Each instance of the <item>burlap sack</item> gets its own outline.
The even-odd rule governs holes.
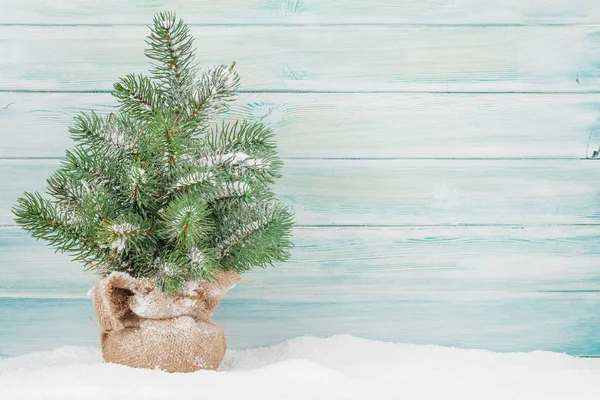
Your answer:
[[[157,368],[170,372],[190,372],[202,369],[217,369],[225,355],[226,345],[225,335],[220,327],[211,321],[213,312],[226,292],[241,280],[240,276],[232,272],[223,272],[218,275],[214,284],[197,284],[190,281],[183,292],[173,298],[162,295],[152,282],[146,279],[135,279],[126,274],[114,272],[94,285],[91,293],[101,331],[101,344],[103,357],[106,362],[117,363],[139,368]]]

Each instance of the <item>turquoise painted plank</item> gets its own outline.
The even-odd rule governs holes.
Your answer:
[[[600,6],[594,0],[542,0],[530,1],[498,0],[491,2],[483,2],[475,0],[402,0],[372,0],[367,2],[358,0],[335,1],[331,0],[222,0],[217,2],[209,0],[180,0],[176,1],[156,0],[147,2],[108,0],[100,3],[92,0],[82,0],[63,2],[44,0],[18,2],[2,0],[0,4],[3,12],[0,18],[0,23],[25,24],[148,24],[155,12],[167,9],[175,10],[190,23],[198,24],[281,23],[289,24],[332,23],[400,23],[429,24],[480,24],[484,23],[499,24],[542,23],[600,23]]]
[[[574,92],[600,89],[599,57],[600,51],[600,31],[597,25],[582,26],[494,27],[350,26],[213,26],[192,28],[200,59],[205,66],[236,60],[245,90],[324,91],[463,91],[472,92],[541,91],[546,92],[565,91]],[[148,71],[148,63],[143,55],[144,41],[149,29],[141,26],[0,26],[0,90],[110,90],[113,82],[126,73]]]
[[[12,356],[69,345],[91,345],[99,343],[99,334],[89,318],[95,318],[93,307],[90,300],[74,299],[64,299],[60,300],[46,299],[21,299],[1,298],[0,304],[0,356]]]
[[[600,190],[593,182],[600,178],[600,169],[596,162],[582,160],[309,160],[287,160],[284,178],[277,185],[277,193],[295,212],[299,223],[309,225],[341,225],[350,224],[369,225],[508,224],[541,225],[580,223],[598,223],[600,214],[597,200]]]
[[[358,298],[368,301],[387,301],[408,293],[456,292],[471,293],[503,293],[600,291],[600,228],[595,226],[508,227],[469,227],[358,228],[296,228],[293,232],[294,247],[290,261],[265,270],[256,270],[243,275],[249,282],[240,283],[230,297],[234,299],[307,302],[320,301],[354,301]],[[81,266],[31,238],[22,230],[15,227],[0,229],[0,297],[84,297],[96,280],[96,274],[84,272]],[[269,288],[264,290],[254,284]]]
[[[281,157],[338,158],[461,158],[465,157],[478,158],[582,158],[600,147],[600,94],[553,95],[541,94],[467,94],[385,93],[351,94],[241,93],[226,119],[244,119],[264,122],[276,132]],[[115,105],[112,96],[106,93],[0,93],[0,124],[3,128],[0,157],[60,157],[71,144],[68,132],[73,116],[82,111],[109,112]]]
[[[85,297],[88,290],[92,287],[97,277],[91,272],[84,272],[82,266],[69,260],[65,255],[55,254],[54,250],[46,246],[44,242],[36,240],[30,237],[22,230],[16,227],[5,227],[0,229],[0,289],[0,293],[9,293],[15,296],[22,296],[28,293],[32,296],[41,296],[46,297],[59,294],[70,297]]]
[[[226,299],[215,312],[215,319],[226,331],[229,346],[234,349],[269,345],[291,338],[304,335],[325,336],[338,333],[344,333],[374,339],[422,344],[432,344],[470,348],[483,348],[496,351],[530,351],[539,349],[563,352],[575,355],[600,355],[599,319],[589,317],[600,313],[600,295],[580,293],[549,293],[533,295],[511,296],[488,295],[466,296],[459,293],[442,293],[435,296],[418,296],[403,294],[390,301],[366,301],[297,303],[292,301],[239,300]],[[1,298],[0,306],[0,353],[4,356],[12,356],[69,345],[99,345],[98,333],[90,320],[94,313],[91,301],[84,299],[23,299]]]
[[[542,225],[569,224],[599,224],[600,208],[598,204],[600,172],[599,164],[594,160],[398,160],[318,160],[286,159],[282,177],[275,186],[276,194],[295,212],[298,223],[302,225],[413,225],[480,224]],[[12,224],[11,206],[25,190],[44,190],[46,179],[59,164],[58,160],[5,160],[0,161],[0,225]]]

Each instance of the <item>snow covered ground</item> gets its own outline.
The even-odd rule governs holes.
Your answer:
[[[229,352],[219,372],[201,371],[189,374],[170,374],[155,370],[140,370],[102,362],[99,350],[95,348],[71,347],[0,360],[0,400],[25,399],[112,399],[120,398],[143,399],[239,399],[243,400],[300,399],[304,400],[323,399],[329,400],[342,399],[462,399],[512,399],[571,399],[575,400],[600,399],[600,359],[581,359],[551,352],[505,353],[370,341],[345,335],[339,335],[324,339],[303,337],[265,348]]]

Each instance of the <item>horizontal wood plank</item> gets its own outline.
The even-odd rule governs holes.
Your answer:
[[[599,90],[600,29],[596,26],[482,27],[329,26],[210,26],[193,28],[199,58],[205,66],[236,60],[245,90],[330,91],[460,91],[495,92],[516,91],[571,92]],[[149,64],[143,55],[148,28],[140,26],[95,27],[91,26],[0,26],[0,90],[109,90],[115,80],[128,73],[148,71]]]
[[[390,301],[407,294],[442,292],[482,293],[575,292],[600,292],[600,229],[596,226],[520,227],[470,227],[386,228],[295,228],[293,234],[294,247],[291,260],[272,269],[250,271],[243,276],[250,281],[239,284],[229,297],[235,299],[306,302],[319,301],[354,301],[358,296],[366,301]],[[80,265],[69,261],[67,256],[56,254],[42,242],[36,242],[19,228],[0,228],[0,297],[84,297],[97,278],[93,272],[84,272]],[[262,290],[251,283],[257,283],[275,292]]]
[[[18,2],[2,0],[0,4],[3,12],[0,16],[1,24],[149,24],[153,14],[164,9],[175,10],[191,24],[253,24],[264,23],[307,24],[330,23],[390,23],[431,24],[509,24],[532,23],[600,23],[600,7],[595,0],[543,0],[529,1],[499,0],[491,2],[482,2],[474,0],[404,0],[400,2],[392,0],[374,0],[367,2],[356,0],[335,1],[329,0],[221,0],[217,2],[209,0],[179,0],[175,3],[163,0],[149,2],[108,0],[101,3],[90,0],[64,1],[43,0]]]
[[[589,156],[600,147],[600,94],[553,95],[541,94],[477,94],[377,93],[345,94],[241,93],[225,119],[244,119],[264,122],[276,132],[281,156],[287,158],[546,158],[579,158]],[[3,128],[3,140],[0,146],[0,157],[61,157],[65,149],[72,146],[68,132],[73,116],[82,111],[108,112],[117,104],[108,93],[0,93],[0,108],[0,124]]]
[[[275,189],[280,198],[295,212],[298,223],[302,225],[416,225],[483,224],[541,225],[570,224],[594,224],[600,222],[600,208],[598,204],[600,189],[596,183],[600,180],[600,169],[596,160],[315,160],[287,159],[283,171],[284,177],[276,184]],[[58,160],[5,160],[0,161],[0,225],[13,224],[10,208],[23,191],[44,191],[46,179],[59,164]]]
[[[342,333],[374,339],[421,344],[433,344],[466,348],[483,348],[496,351],[529,351],[542,349],[569,353],[575,355],[600,355],[599,318],[591,318],[600,312],[600,295],[576,293],[568,294],[550,293],[520,296],[479,296],[475,299],[458,293],[442,293],[428,298],[406,294],[393,301],[362,301],[297,303],[290,301],[235,300],[226,298],[217,309],[214,320],[226,330],[229,348],[236,349],[269,345],[294,337],[307,335],[320,336]],[[12,356],[69,345],[99,345],[99,335],[90,318],[95,318],[91,301],[84,299],[26,299],[0,298],[0,355]]]
[[[597,200],[600,189],[593,182],[600,178],[600,169],[595,161],[575,160],[297,160],[287,160],[284,176],[276,186],[279,196],[295,211],[299,224],[312,225],[364,225],[512,224],[533,225],[598,223],[600,214]]]

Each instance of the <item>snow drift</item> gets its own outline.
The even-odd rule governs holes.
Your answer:
[[[295,399],[363,399],[367,400],[382,399],[487,399],[578,399],[600,399],[600,359],[586,359],[550,352],[506,353],[371,341],[344,335],[324,339],[305,337],[295,339],[269,347],[238,351],[229,351],[219,371],[202,371],[186,374],[171,374],[156,370],[134,369],[119,365],[103,363],[97,348],[71,347],[0,360],[0,399],[106,399],[125,398],[148,399],[242,399],[246,400]]]

